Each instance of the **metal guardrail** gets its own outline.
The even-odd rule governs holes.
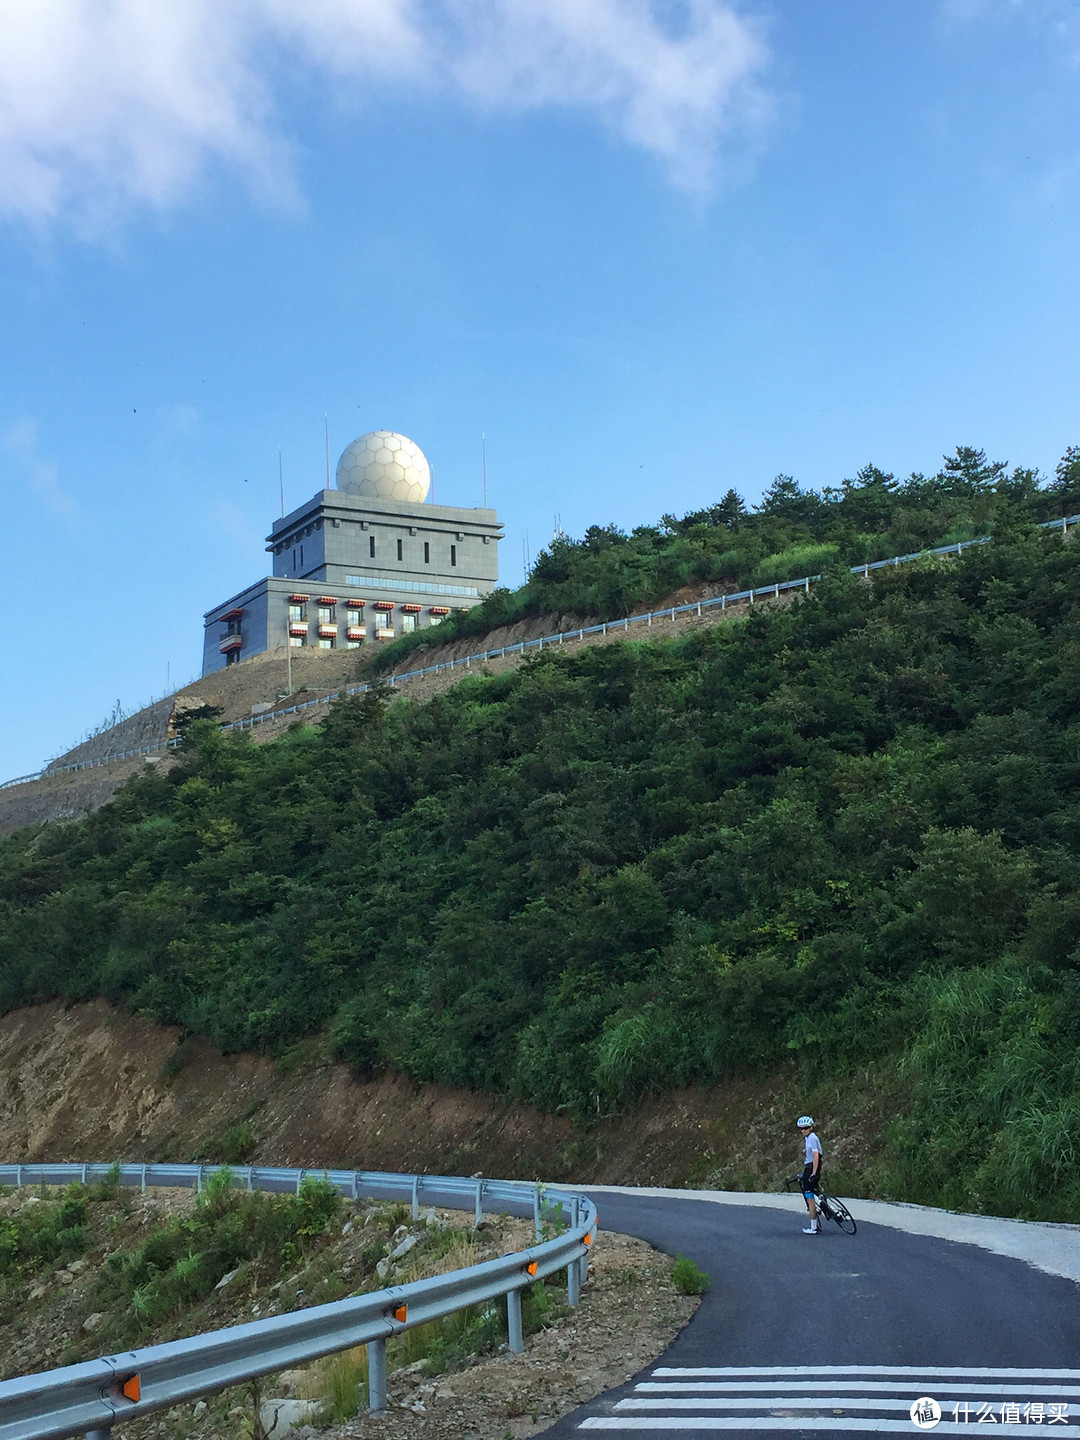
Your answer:
[[[379,1410],[386,1406],[386,1339],[392,1335],[467,1307],[506,1298],[510,1349],[524,1350],[520,1294],[531,1283],[565,1268],[569,1303],[577,1305],[597,1224],[596,1208],[585,1195],[513,1181],[336,1170],[125,1164],[118,1171],[119,1183],[144,1190],[149,1186],[200,1188],[217,1170],[230,1169],[235,1187],[282,1192],[299,1190],[305,1177],[325,1179],[349,1199],[408,1201],[416,1218],[422,1205],[472,1210],[477,1224],[486,1211],[533,1218],[537,1243],[528,1249],[455,1272],[324,1305],[0,1383],[0,1440],[39,1440],[85,1434],[88,1440],[105,1440],[113,1426],[196,1397],[366,1343],[369,1351],[369,1408]],[[0,1165],[0,1183],[18,1186],[100,1182],[117,1171],[105,1164]],[[569,1228],[555,1239],[542,1240],[545,1217],[556,1206]]]
[[[403,684],[458,667],[465,667],[532,649],[538,650],[595,634],[607,634],[642,624],[650,626],[656,621],[715,608],[770,599],[794,591],[809,592],[810,586],[822,578],[819,574],[728,594],[608,622],[573,629],[385,677],[385,682],[391,685]],[[0,783],[0,790],[47,777],[113,763],[177,746],[181,742],[176,737],[114,754],[61,766],[49,766],[36,773]],[[372,684],[367,682],[326,693],[316,698],[222,725],[223,731],[243,730],[371,690]],[[849,567],[849,573],[868,577],[872,571],[911,563],[928,557],[959,555],[971,547],[988,543],[992,536],[981,537]],[[1040,523],[1038,528],[1062,530],[1063,534],[1080,521],[1079,513]]]

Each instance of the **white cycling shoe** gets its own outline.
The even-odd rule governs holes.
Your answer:
[[[811,1224],[810,1226],[804,1227],[802,1233],[807,1234],[816,1234],[820,1233],[818,1224]]]

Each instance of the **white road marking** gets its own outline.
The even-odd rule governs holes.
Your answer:
[[[1032,1425],[1022,1416],[1025,1403],[1043,1404],[1043,1427],[1067,1440],[1080,1440],[1080,1371],[1060,1369],[921,1366],[819,1366],[657,1367],[607,1414],[591,1416],[580,1423],[578,1429],[669,1433],[698,1431],[847,1432],[916,1435],[908,1411],[918,1396],[935,1396],[943,1412],[939,1430],[940,1436],[985,1435],[986,1420],[975,1419],[980,1403],[987,1406],[994,1424],[1002,1425],[1004,1403],[1015,1405],[1021,1418],[1009,1425]],[[954,1406],[962,1407],[972,1403],[966,1419],[954,1419]],[[1064,1423],[1052,1417],[1064,1411]]]
[[[783,1366],[709,1367],[657,1367],[651,1373],[656,1377],[714,1377],[732,1379],[741,1375],[765,1376],[824,1375],[964,1376],[995,1378],[1070,1379],[1080,1381],[1080,1370],[1072,1369],[975,1367],[953,1366],[825,1365],[818,1366],[789,1365]]]
[[[794,1431],[845,1431],[904,1434],[911,1437],[919,1433],[909,1418],[901,1422],[883,1419],[851,1417],[735,1417],[704,1416],[665,1417],[607,1416],[587,1418],[578,1429],[658,1431],[710,1431],[733,1430]],[[986,1424],[955,1422],[942,1418],[940,1436],[987,1435]],[[1080,1427],[1073,1425],[1055,1425],[1050,1433],[1062,1440],[1073,1440],[1080,1435]]]
[[[638,1383],[634,1392],[658,1394],[680,1394],[691,1393],[712,1394],[734,1392],[811,1392],[820,1389],[818,1382],[776,1382],[754,1381],[724,1383],[702,1382]],[[955,1393],[962,1398],[969,1395],[1022,1395],[1031,1399],[1032,1385],[985,1385],[935,1381],[932,1387],[936,1396]],[[896,1392],[897,1384],[874,1381],[844,1381],[830,1376],[827,1383],[834,1389],[855,1389],[865,1392]],[[1080,1380],[1075,1386],[1039,1385],[1039,1396],[1074,1397],[1080,1402]]]
[[[827,1396],[816,1399],[785,1396],[765,1398],[672,1398],[667,1400],[628,1398],[619,1401],[615,1407],[616,1412],[656,1410],[774,1410],[789,1413],[793,1410],[829,1411],[840,1410],[847,1412],[856,1410],[901,1411],[908,1414],[912,1402],[918,1397],[912,1393],[905,1397],[873,1398]]]

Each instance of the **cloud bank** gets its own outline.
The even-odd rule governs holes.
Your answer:
[[[407,83],[421,93],[504,112],[555,106],[591,112],[623,140],[660,160],[674,184],[693,191],[708,188],[723,138],[758,127],[768,106],[760,80],[768,54],[756,25],[727,0],[166,0],[0,0],[0,214],[41,226],[65,217],[97,225],[140,205],[164,208],[184,200],[214,165],[242,173],[249,185],[271,198],[288,199],[295,187],[287,126],[278,104],[283,77],[300,70],[369,99]]]

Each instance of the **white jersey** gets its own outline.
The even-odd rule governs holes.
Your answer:
[[[820,1141],[816,1134],[811,1131],[805,1138],[805,1167],[813,1168],[814,1163],[813,1158],[815,1153],[820,1157],[823,1155],[822,1148]],[[820,1168],[821,1161],[819,1160],[818,1164]]]

